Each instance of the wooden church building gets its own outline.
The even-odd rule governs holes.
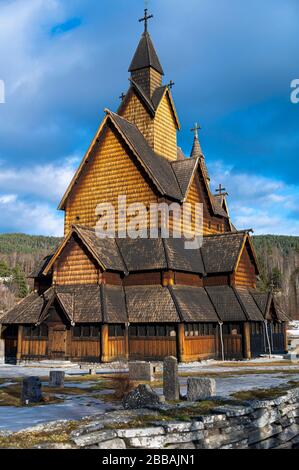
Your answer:
[[[49,359],[96,362],[106,362],[122,359],[147,359],[158,360],[170,355],[177,356],[180,361],[195,361],[209,358],[232,359],[249,358],[270,352],[281,353],[286,350],[286,315],[278,308],[272,292],[260,294],[256,289],[256,281],[259,271],[249,231],[238,231],[231,222],[225,194],[220,186],[217,196],[212,193],[208,171],[198,136],[198,125],[194,130],[195,136],[190,156],[186,157],[176,143],[180,124],[172,94],[173,83],[163,85],[164,72],[147,28],[149,17],[146,10],[144,19],[145,28],[130,66],[130,86],[116,113],[105,109],[105,116],[59,206],[65,213],[65,238],[55,253],[45,259],[32,275],[34,279],[34,291],[0,319],[2,326],[1,338],[5,340],[5,352],[7,360],[25,361]],[[131,238],[127,237],[99,238],[95,229],[99,216],[96,210],[99,203],[112,203],[116,208],[119,195],[126,195],[127,204],[142,202],[148,208],[154,203],[203,204],[203,242],[200,248],[187,250],[184,238]],[[129,214],[124,219],[117,218],[117,229],[129,219]],[[149,220],[145,216],[140,223],[148,227]],[[194,226],[196,213],[192,211],[192,222]]]

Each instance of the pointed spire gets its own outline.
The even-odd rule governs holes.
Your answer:
[[[146,30],[142,35],[142,36],[129,68],[129,72],[134,72],[142,69],[151,67],[155,70],[162,75],[164,75],[163,69],[160,62],[149,33]]]
[[[199,157],[200,158],[204,158],[204,157],[199,140],[198,134],[198,130],[202,129],[201,128],[201,126],[196,123],[193,129],[191,129],[191,132],[194,132],[194,140],[191,154],[191,158],[195,158]]]
[[[193,129],[190,130],[195,133],[194,134],[194,140],[192,149],[191,154],[191,158],[199,158],[203,174],[207,181],[210,182],[210,179],[206,165],[205,159],[200,143],[198,135],[198,131],[201,130],[201,126],[196,123]]]

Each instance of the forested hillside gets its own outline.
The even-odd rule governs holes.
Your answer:
[[[32,282],[26,278],[32,271],[37,262],[47,254],[53,252],[59,243],[61,239],[53,237],[33,236],[21,234],[0,234],[0,313],[10,308],[21,298],[26,296],[30,290]]]
[[[280,301],[286,312],[294,318],[299,319],[299,237],[281,236],[268,235],[253,237],[253,241],[256,251],[261,274],[259,284],[259,289],[264,290],[268,288],[273,281],[275,290]]]
[[[272,282],[284,308],[291,316],[299,318],[299,237],[266,235],[253,237],[253,241],[256,251],[261,273],[258,289],[263,290],[268,289]],[[20,234],[0,234],[0,278],[2,278],[2,284],[0,282],[0,312],[13,305],[16,299],[26,295],[28,287],[25,278],[33,269],[37,261],[55,250],[61,239],[53,237],[31,236]],[[6,282],[3,281],[6,277]]]

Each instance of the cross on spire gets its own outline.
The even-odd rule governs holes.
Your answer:
[[[216,188],[216,192],[220,194],[218,195],[224,195],[226,190],[226,189],[222,187],[222,184],[219,184],[219,186],[217,190]]]
[[[175,84],[172,80],[169,81],[171,82],[167,85],[169,89],[172,89]]]
[[[122,92],[123,93],[119,96],[119,100],[120,99],[123,101],[126,95]]]
[[[148,29],[148,20],[154,17],[153,15],[148,15],[148,10],[149,9],[145,8],[144,13],[144,17],[140,19],[139,18],[139,22],[144,22],[144,32],[146,33]]]
[[[200,125],[197,123],[196,122],[194,128],[191,129],[191,132],[195,132],[194,133],[195,138],[198,138],[198,131],[202,129]]]

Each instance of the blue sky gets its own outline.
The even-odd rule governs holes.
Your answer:
[[[213,189],[221,182],[228,190],[231,215],[238,228],[254,228],[256,233],[269,233],[299,235],[299,173],[297,159],[299,155],[299,106],[290,102],[291,81],[299,77],[299,0],[252,0],[248,2],[237,0],[187,0],[183,2],[166,0],[153,0],[146,2],[155,17],[148,26],[165,72],[165,80],[175,80],[173,94],[182,126],[178,142],[188,155],[193,144],[190,129],[196,120],[202,124],[201,140],[211,176]],[[128,88],[128,67],[143,30],[137,19],[143,14],[144,0],[0,0],[0,78],[6,82],[6,103],[0,106],[0,232],[18,232],[61,235],[63,230],[63,214],[55,211],[61,196],[103,117],[105,107],[116,110],[120,93]]]

